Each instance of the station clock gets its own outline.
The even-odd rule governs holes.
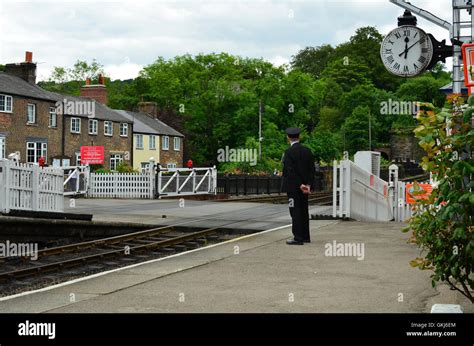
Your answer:
[[[381,45],[380,56],[384,65],[389,72],[395,75],[403,77],[411,77],[416,76],[424,72],[429,65],[433,57],[433,45],[429,36],[421,29],[415,26],[409,25],[403,25],[393,30],[386,36]]]

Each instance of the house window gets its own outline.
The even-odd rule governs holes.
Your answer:
[[[110,170],[114,171],[115,170],[116,170],[118,166],[123,160],[123,155],[119,154],[112,154],[110,158]]]
[[[13,100],[12,96],[4,95],[0,95],[0,112],[12,112],[12,108]]]
[[[27,107],[27,123],[30,124],[35,124],[36,122],[36,105],[34,104],[28,104]]]
[[[176,151],[180,151],[181,138],[179,137],[174,137],[174,150]]]
[[[6,148],[6,141],[5,137],[1,136],[0,137],[0,159],[4,159],[5,158]]]
[[[71,118],[71,130],[70,128],[71,133],[80,133],[81,125],[81,119],[79,118]]]
[[[75,155],[76,165],[79,166],[81,165],[81,156],[80,152],[76,152]]]
[[[97,135],[98,133],[98,120],[90,119],[88,123],[88,133],[91,135]]]
[[[30,163],[38,163],[39,158],[42,157],[47,161],[47,143],[43,142],[27,142],[27,162]]]
[[[173,169],[177,167],[176,163],[168,163],[167,166],[168,169]]]
[[[128,135],[128,124],[126,123],[121,123],[120,126],[120,136],[123,137],[127,137]]]
[[[104,135],[109,136],[113,136],[113,123],[110,121],[105,121],[104,124]]]
[[[156,137],[157,136],[151,135],[149,137],[149,149],[152,150],[156,150]]]
[[[50,107],[49,112],[49,127],[54,128],[58,127],[57,126],[57,117],[56,108],[54,107]]]
[[[150,162],[142,162],[141,165],[141,173],[145,173],[148,172],[150,164],[148,163]]]
[[[138,133],[135,137],[136,141],[136,149],[142,149],[144,148],[143,143],[143,135],[139,134]]]
[[[169,150],[169,138],[168,136],[164,136],[163,138],[162,149],[165,150]]]

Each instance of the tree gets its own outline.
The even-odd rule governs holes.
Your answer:
[[[357,106],[351,114],[345,121],[342,127],[343,135],[345,139],[345,146],[347,151],[351,154],[361,150],[369,150],[369,116],[371,116],[372,138],[375,138],[377,126],[375,119],[372,118],[370,108],[366,106]],[[375,142],[372,142],[372,147],[374,147]]]
[[[439,89],[444,84],[443,80],[438,80],[428,75],[417,77],[409,80],[400,86],[396,92],[397,96],[401,99],[406,101],[419,102],[427,102],[432,103],[436,106],[440,107],[443,106],[446,99],[446,96]]]
[[[314,155],[316,161],[322,161],[326,163],[330,163],[339,156],[340,152],[340,139],[337,133],[327,130],[315,130],[310,134],[308,141],[308,145],[312,151]]]
[[[326,44],[321,46],[315,47],[307,47],[301,50],[294,56],[293,56],[290,64],[293,69],[297,69],[301,71],[309,74],[313,76],[314,78],[319,79],[323,70],[325,69],[329,59],[331,55],[334,51],[334,48],[330,44]]]

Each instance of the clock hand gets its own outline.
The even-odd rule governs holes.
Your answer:
[[[405,51],[405,57],[403,58],[407,59],[408,49],[408,44],[409,40],[407,36],[405,39],[406,46],[405,44],[405,49],[404,53]]]
[[[423,36],[422,38],[419,39],[421,40],[419,40],[406,49],[401,53],[399,54],[400,58],[403,54],[407,54],[408,51],[417,44],[424,40]]]

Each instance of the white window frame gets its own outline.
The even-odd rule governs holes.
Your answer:
[[[31,103],[28,103],[27,106],[27,124],[36,124],[36,105]],[[31,107],[33,109],[32,120],[31,122],[30,120],[30,115],[31,117],[30,111]]]
[[[88,134],[91,135],[97,135],[98,133],[98,120],[94,119],[89,119],[88,124]],[[94,125],[91,128],[91,126],[93,123]]]
[[[136,134],[135,137],[135,149],[144,149],[144,136],[141,134]]]
[[[156,150],[156,136],[154,135],[149,135],[149,150]]]
[[[0,109],[0,112],[8,113],[12,113],[13,109],[13,97],[9,95],[1,94],[0,93],[0,98],[3,98],[3,109]],[[7,108],[8,104],[10,106],[8,110]],[[10,100],[10,102],[6,101],[9,100]]]
[[[175,137],[173,138],[174,146],[174,151],[180,151],[181,142],[181,138],[179,137]]]
[[[6,136],[4,136],[0,135],[0,159],[5,159],[6,151]]]
[[[112,154],[111,153],[109,162],[110,166],[110,170],[115,171],[119,163],[123,162],[123,155],[121,154]],[[114,163],[114,164],[111,163],[115,162]]]
[[[163,150],[169,150],[169,136],[163,136],[162,147]]]
[[[44,157],[45,158],[45,162],[47,162],[47,143],[45,142],[27,142],[26,149],[26,161],[29,163],[38,163],[38,161],[40,157]],[[34,150],[33,159],[33,161],[30,161],[29,149],[30,150]]]
[[[111,121],[104,121],[104,135],[107,136],[113,136],[113,122]],[[107,131],[108,128],[110,128],[110,133],[108,132]]]
[[[80,134],[81,132],[81,118],[73,117],[70,120],[70,132],[76,134]],[[77,120],[78,129],[76,129],[73,125]]]
[[[81,154],[80,152],[76,152],[75,155],[75,161],[77,166],[80,166],[81,164]]]
[[[177,167],[177,164],[175,163],[168,163],[167,166],[168,169],[173,169]]]
[[[49,110],[49,127],[52,128],[57,128],[57,116],[56,107],[50,107]]]
[[[128,123],[121,123],[120,126],[120,137],[128,137]]]

